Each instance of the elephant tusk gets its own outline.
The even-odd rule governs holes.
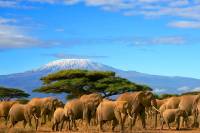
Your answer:
[[[34,113],[33,117],[34,115],[35,119],[39,119],[38,118]]]
[[[160,110],[159,110],[154,106],[152,104],[152,108],[158,112],[161,113]]]
[[[130,119],[134,119],[133,116],[132,118],[130,114],[127,110],[127,113]]]

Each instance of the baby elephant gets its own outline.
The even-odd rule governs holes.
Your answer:
[[[188,115],[187,115],[186,111],[178,109],[167,109],[163,112],[162,116],[163,120],[162,119],[162,124],[161,129],[163,129],[164,122],[165,123],[167,124],[169,129],[171,129],[169,124],[175,121],[176,123],[176,130],[179,130],[180,124],[180,117],[184,117],[182,118],[186,121],[188,119]]]
[[[63,125],[65,121],[69,121],[69,118],[65,115],[64,108],[59,107],[59,108],[56,109],[53,116],[53,121],[52,130],[55,131],[53,130],[60,131],[58,130],[62,131]],[[60,124],[60,128],[59,130],[59,126]]]

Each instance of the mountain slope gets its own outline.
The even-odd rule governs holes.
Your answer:
[[[22,73],[13,74],[5,75],[0,75],[0,86],[15,87],[20,88],[26,91],[32,95],[30,96],[41,96],[39,97],[45,96],[44,94],[34,93],[32,93],[32,90],[42,85],[41,81],[40,80],[41,77],[46,75],[60,70],[69,69],[78,69],[97,70],[104,70],[112,71],[116,72],[119,76],[126,78],[134,82],[142,84],[146,84],[150,86],[156,91],[162,93],[178,93],[191,90],[191,88],[198,88],[200,85],[200,80],[198,79],[189,78],[181,77],[171,77],[155,75],[152,75],[141,73],[134,71],[125,71],[108,66],[103,64],[97,63],[87,59],[63,59],[61,60],[57,60],[49,63],[37,69],[36,69]]]

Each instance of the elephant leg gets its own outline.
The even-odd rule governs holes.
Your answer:
[[[48,121],[51,121],[51,114],[46,115],[48,116]]]
[[[44,119],[43,124],[46,124],[46,115],[44,115]]]
[[[62,131],[65,120],[63,119],[61,122],[60,131]]]
[[[115,127],[118,123],[116,119],[115,118],[112,122],[112,131],[114,132]]]
[[[53,123],[52,127],[52,131],[54,131],[55,127],[55,123]]]
[[[123,116],[124,118],[123,114],[120,113],[122,112],[116,111],[114,112],[116,120],[119,122],[121,132],[123,129]]]
[[[13,127],[14,129],[15,124],[16,126],[17,121],[12,120],[11,123],[10,128]]]
[[[154,129],[158,128],[157,127],[157,119],[158,121],[157,116],[157,112],[155,111],[152,112],[153,115],[152,115],[154,119]]]
[[[77,125],[76,127],[76,122],[77,121],[73,120],[74,129],[77,130],[78,130]]]
[[[29,120],[28,123],[29,123],[29,127],[32,127],[31,120]]]
[[[56,122],[55,126],[56,124],[56,131],[58,131],[58,123]]]
[[[122,119],[122,127],[124,128],[125,121],[127,117],[127,115],[124,115]]]
[[[70,124],[71,122],[71,120],[70,120],[66,122],[68,123],[68,129],[71,130],[72,129]]]
[[[171,128],[168,121],[166,121],[168,128],[168,129],[172,129]]]
[[[129,127],[131,131],[132,129],[132,128],[135,124],[137,117],[137,115],[139,114],[135,113],[133,119],[129,119],[130,122],[128,123],[130,124]]]
[[[39,120],[35,118],[34,118],[35,122],[35,128],[37,131]]]
[[[99,131],[101,132],[105,131],[103,129],[103,125],[104,121],[103,120],[99,120]]]
[[[24,129],[26,127],[27,121],[25,119],[23,122]]]
[[[144,110],[140,112],[139,116],[141,120],[143,128],[144,130],[146,127],[145,115],[145,111]]]
[[[161,129],[163,129],[163,126],[165,122],[164,120],[161,120]]]

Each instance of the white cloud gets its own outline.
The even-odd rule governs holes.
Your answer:
[[[186,44],[187,40],[184,37],[180,36],[162,36],[160,37],[153,37],[147,38],[149,37],[144,37],[134,38],[132,43],[135,45],[181,45]]]
[[[13,19],[4,18],[0,17],[0,50],[4,49],[17,48],[37,47],[48,47],[57,46],[62,44],[65,42],[53,40],[44,40],[33,37],[27,34],[26,28],[16,25],[15,26],[15,22],[17,22],[17,20]]]
[[[192,90],[193,91],[200,91],[200,87],[197,87]]]
[[[52,56],[56,58],[63,59],[75,59],[73,58],[80,59],[85,59],[100,58],[107,58],[107,56],[93,55],[84,55],[70,54],[60,53],[56,53],[54,54],[43,54],[46,56]]]
[[[200,21],[175,21],[168,24],[168,25],[172,27],[183,28],[197,28],[195,29],[200,28]]]
[[[11,0],[3,1],[5,0],[0,0],[0,7],[15,7],[15,8],[20,6],[25,7],[32,3],[37,2],[41,3],[56,4],[60,4],[71,5],[79,3],[83,3],[87,6],[95,6],[107,11],[118,11],[124,15],[128,16],[137,15],[141,15],[147,17],[155,17],[168,16],[182,18],[186,19],[199,20],[200,22],[200,1],[198,0],[28,0],[31,3],[25,4],[27,5],[23,4],[26,0]],[[199,26],[193,26],[192,28],[199,28]],[[179,28],[184,28],[184,26],[182,27],[180,26]],[[189,25],[188,28],[189,28],[191,27]],[[178,26],[173,26],[176,27]]]
[[[64,32],[66,30],[62,28],[58,28],[54,31],[59,32]]]
[[[24,33],[23,34],[23,29],[22,27],[7,25],[2,25],[1,23],[0,28],[0,49],[15,48],[29,47],[40,43],[40,41],[29,36]]]
[[[187,92],[191,90],[191,88],[187,86],[184,86],[179,88],[176,90],[183,92]]]
[[[4,0],[0,0],[0,7],[2,7],[15,8],[18,4],[18,2],[14,0],[13,1],[9,0],[8,1]]]
[[[167,92],[167,89],[163,89],[155,88],[153,91],[156,93],[163,93]]]
[[[13,23],[18,22],[14,19],[11,19],[3,18],[0,17],[0,24]]]

